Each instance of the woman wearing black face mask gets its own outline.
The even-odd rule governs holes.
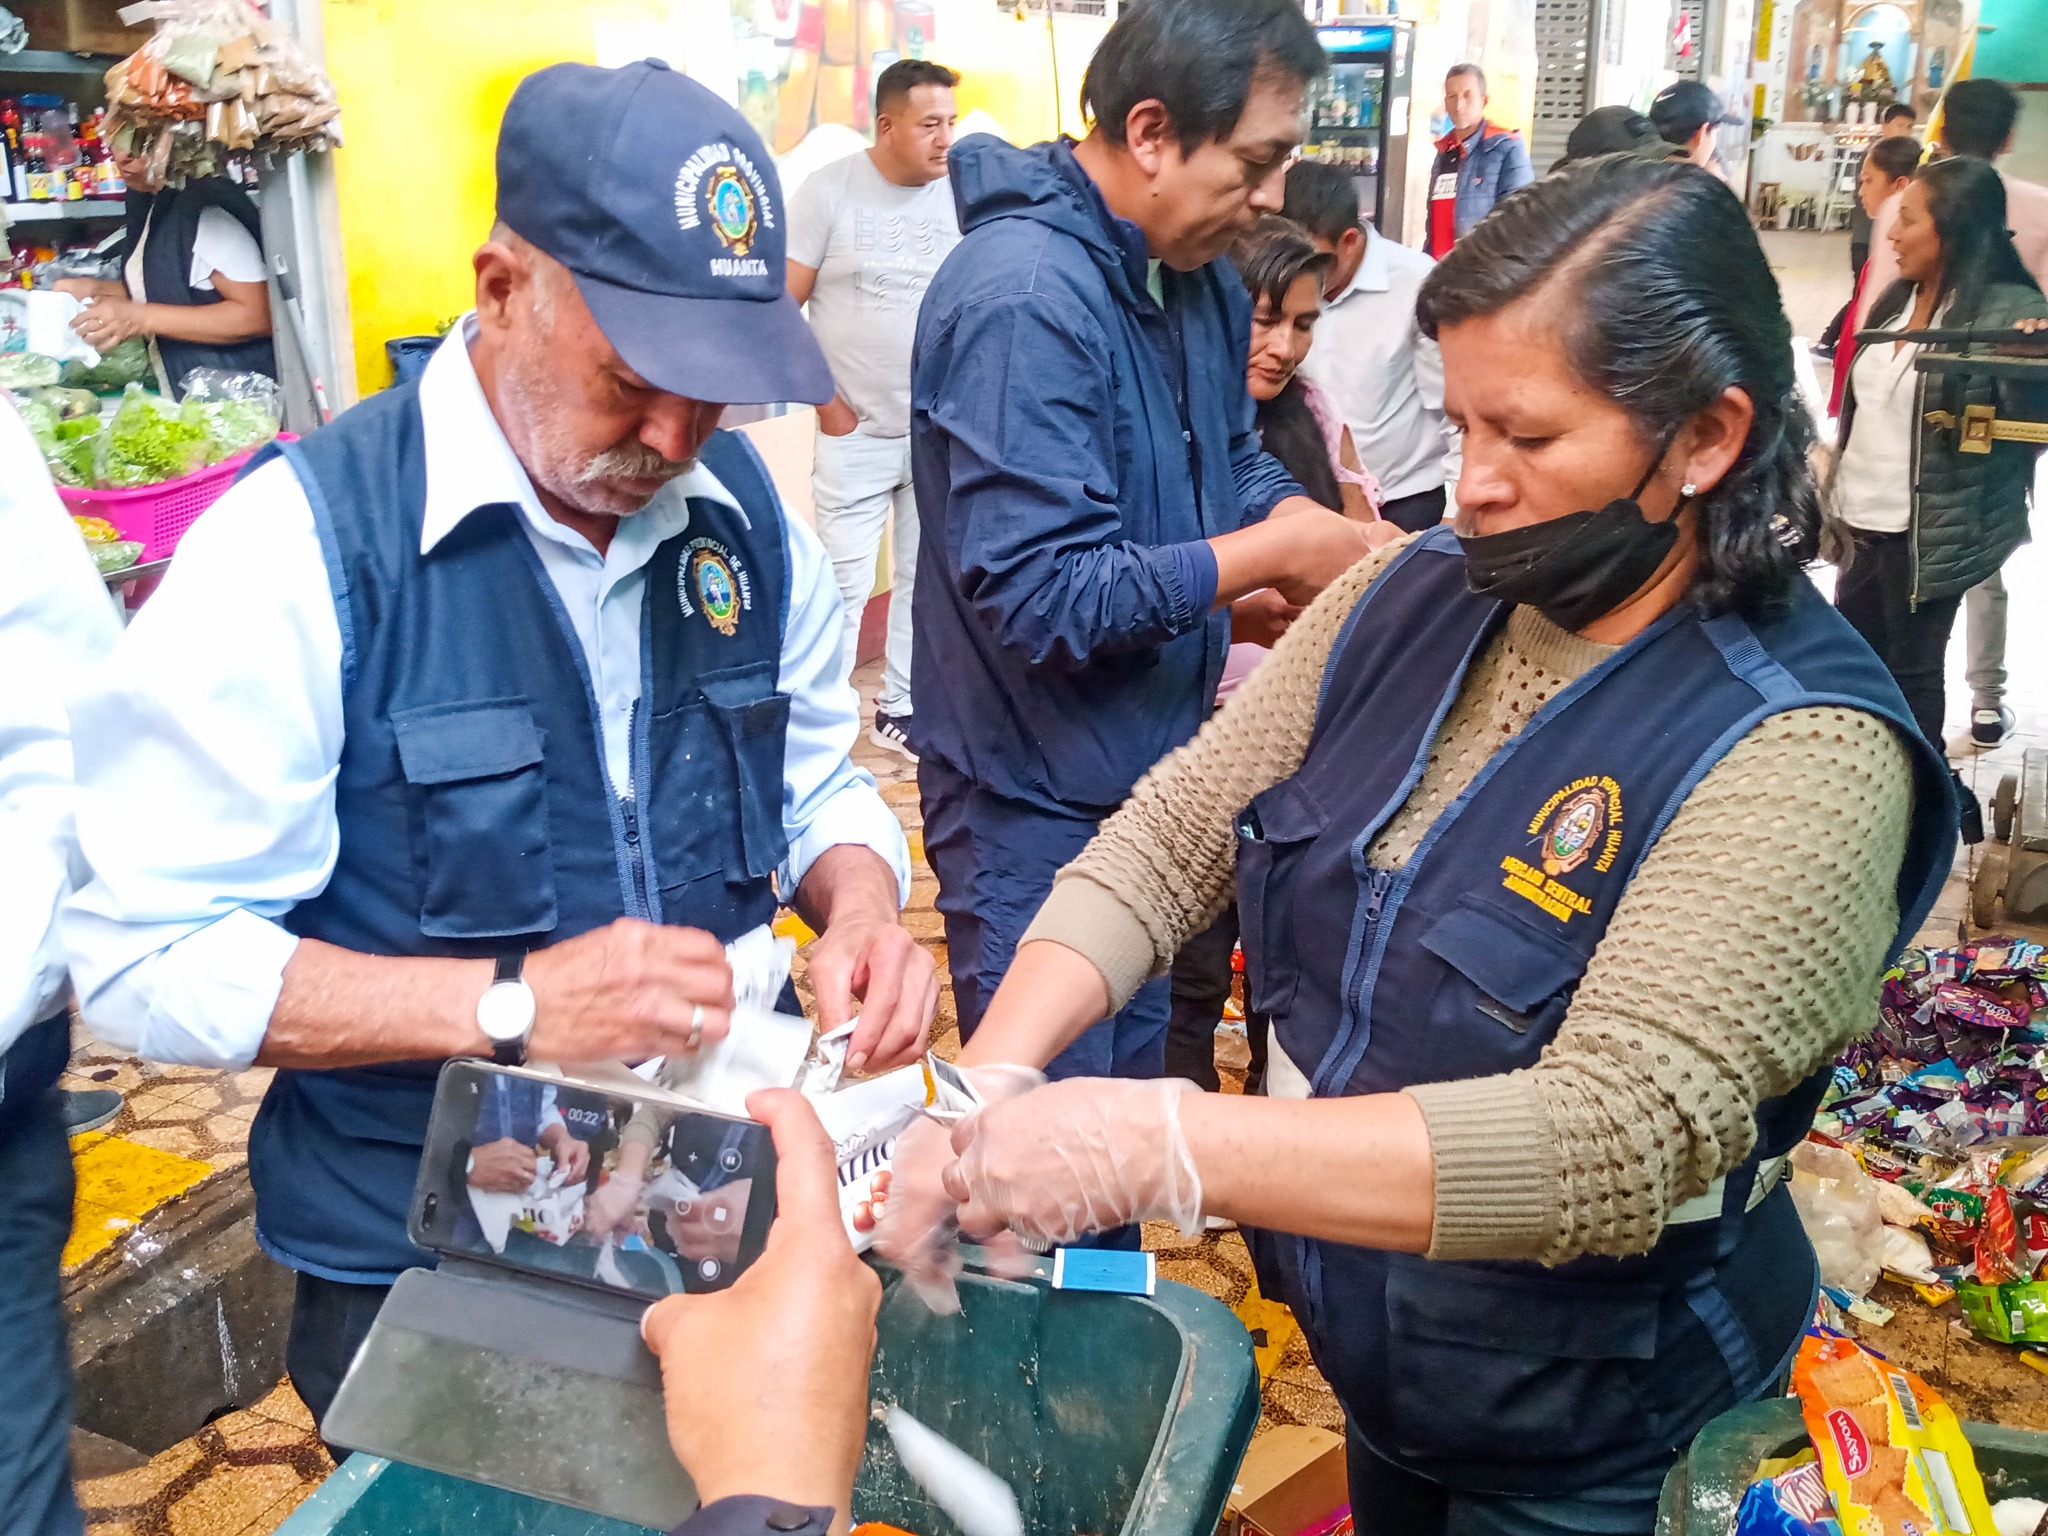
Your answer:
[[[1661,1477],[1707,1418],[1771,1387],[1811,1312],[1815,1264],[1778,1172],[1810,1121],[1834,1054],[1874,1018],[1880,970],[1926,913],[1953,849],[1948,777],[1878,660],[1802,575],[1819,526],[1786,318],[1738,199],[1697,168],[1610,156],[1570,167],[1505,200],[1424,283],[1419,314],[1444,351],[1447,413],[1466,430],[1459,521],[1367,558],[1319,600],[1197,739],[1163,762],[1061,877],[961,1059],[994,1101],[952,1137],[920,1129],[901,1141],[881,1244],[924,1285],[941,1286],[944,1219],[1054,1241],[1133,1219],[1231,1217],[1249,1229],[1264,1288],[1292,1305],[1352,1422],[1353,1515],[1361,1532],[1650,1532]],[[1254,1005],[1275,1018],[1267,1099],[1183,1093],[1176,1084],[1070,1081],[1028,1090],[1026,1073],[1160,968],[1225,897],[1235,872]]]

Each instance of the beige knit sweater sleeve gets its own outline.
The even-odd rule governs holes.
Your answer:
[[[1495,1077],[1411,1088],[1429,1127],[1437,1182],[1432,1258],[1565,1260],[1583,1253],[1631,1254],[1653,1246],[1669,1211],[1739,1162],[1753,1146],[1755,1105],[1795,1085],[1871,1025],[1883,955],[1897,923],[1895,887],[1912,801],[1907,754],[1887,726],[1860,712],[1811,708],[1768,718],[1702,780],[1630,883],[1559,1030],[1534,1068]],[[1223,906],[1233,872],[1235,811],[1300,766],[1326,661],[1344,617],[1385,560],[1364,561],[1319,601],[1194,741],[1161,763],[1059,878],[1025,939],[1055,939],[1097,964],[1118,1006]]]

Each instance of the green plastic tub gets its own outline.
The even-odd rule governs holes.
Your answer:
[[[1660,1499],[1656,1536],[1729,1536],[1738,1507],[1760,1461],[1793,1454],[1810,1443],[1796,1399],[1781,1397],[1742,1406],[1710,1421],[1666,1479]],[[1962,1424],[1991,1502],[2017,1496],[2048,1498],[2048,1434],[1974,1423]]]
[[[897,1405],[975,1455],[1017,1490],[1027,1531],[1042,1536],[1211,1536],[1256,1423],[1260,1396],[1251,1343],[1237,1317],[1209,1295],[1163,1280],[1153,1298],[1057,1292],[1042,1284],[962,1276],[963,1314],[937,1318],[887,1270],[871,1393],[877,1404]],[[645,1528],[377,1457],[354,1455],[281,1526],[279,1536],[643,1536]],[[923,1536],[955,1536],[955,1528],[903,1474],[885,1432],[873,1425],[855,1492],[855,1519],[884,1521]]]

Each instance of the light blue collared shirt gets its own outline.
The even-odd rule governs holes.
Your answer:
[[[115,645],[120,627],[110,596],[54,488],[34,440],[11,406],[0,401],[0,896],[0,1054],[59,1005],[64,993],[65,964],[58,924],[59,904],[82,875],[73,838],[73,765],[66,711],[67,695]]]
[[[71,708],[79,762],[78,839],[95,876],[67,905],[63,930],[85,1019],[104,1040],[154,1060],[242,1068],[259,1050],[296,940],[277,919],[326,887],[339,843],[333,791],[343,742],[341,631],[311,510],[291,466],[275,460],[234,487],[186,534],[167,578]],[[547,513],[491,412],[464,344],[465,324],[433,356],[419,387],[427,474],[422,554],[483,505],[514,504],[582,645],[598,703],[606,768],[617,795],[633,794],[630,722],[640,691],[644,568],[657,546],[687,526],[691,496],[738,504],[709,470],[693,467],[617,528],[605,554]],[[777,685],[791,697],[782,813],[791,850],[777,877],[786,895],[831,845],[866,845],[890,864],[907,899],[910,861],[901,828],[849,751],[859,732],[859,701],[842,674],[843,615],[830,564],[815,534],[795,519],[783,519],[792,588]]]

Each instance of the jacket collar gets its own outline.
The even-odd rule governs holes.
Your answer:
[[[495,418],[474,369],[469,350],[475,316],[464,315],[431,358],[420,380],[419,395],[426,474],[420,554],[428,554],[469,516],[487,506],[514,505],[536,533],[559,542],[583,545],[582,537],[554,519],[541,504],[529,478]],[[620,531],[635,547],[651,537],[649,547],[681,531],[689,521],[688,499],[702,495],[738,509],[737,500],[701,462],[665,487],[642,511],[622,521]]]

